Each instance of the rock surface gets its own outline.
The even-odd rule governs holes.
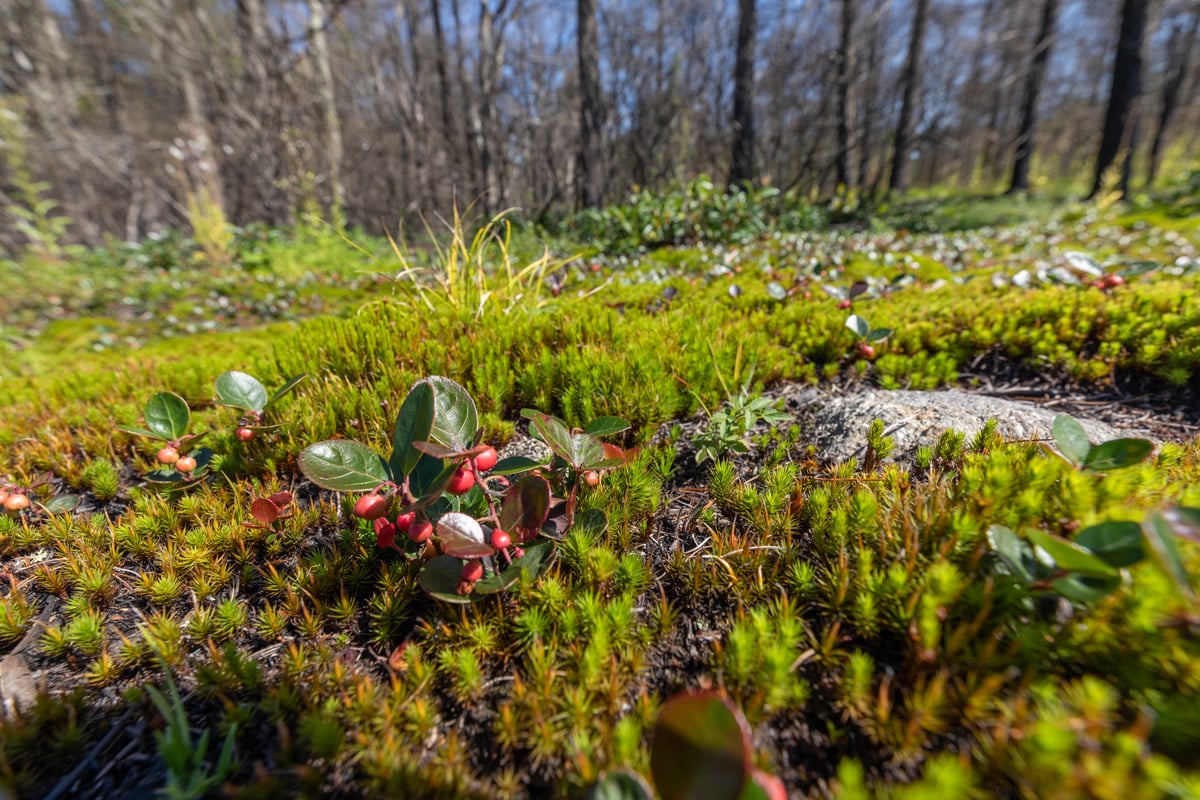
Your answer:
[[[919,446],[935,444],[944,431],[951,429],[963,432],[969,438],[990,419],[996,419],[1000,435],[1007,439],[1050,438],[1056,412],[1027,403],[956,390],[922,391],[864,389],[845,394],[830,393],[799,385],[785,387],[782,394],[801,427],[801,446],[815,445],[818,458],[828,462],[841,462],[853,457],[861,459],[865,453],[867,428],[874,419],[883,419],[886,433],[894,439],[895,447],[889,460],[911,463]],[[1140,436],[1150,438],[1137,431],[1118,430],[1104,423],[1077,417],[1094,444],[1117,438]]]

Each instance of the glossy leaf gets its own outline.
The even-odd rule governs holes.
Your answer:
[[[893,334],[893,329],[887,328],[878,328],[870,331],[865,337],[869,342],[874,343],[880,342],[885,340]]]
[[[447,555],[439,555],[426,562],[419,575],[418,582],[422,589],[435,599],[454,604],[468,604],[472,602],[471,594],[461,595],[456,592],[461,580],[463,560]]]
[[[1000,525],[990,525],[987,534],[990,546],[1006,567],[1009,573],[1022,582],[1028,584],[1035,581],[1039,566],[1029,545],[1008,527]]]
[[[268,499],[260,498],[253,501],[250,508],[250,512],[256,521],[264,525],[268,525],[276,521],[280,515],[280,507]]]
[[[156,436],[168,440],[175,440],[183,437],[186,433],[190,418],[190,412],[187,402],[179,395],[169,392],[161,392],[154,395],[146,405],[144,415],[147,428]]]
[[[488,574],[474,584],[474,595],[485,596],[498,593],[507,589],[519,580],[523,572],[532,577],[538,577],[549,565],[549,559],[553,551],[553,543],[549,541],[540,541],[525,546],[523,555],[508,565],[500,572]],[[502,556],[497,555],[491,560],[495,563],[500,563]]]
[[[1106,578],[1078,575],[1070,575],[1063,578],[1054,580],[1051,584],[1053,590],[1067,599],[1077,602],[1094,602],[1108,596],[1120,586],[1122,579],[1118,576]]]
[[[1140,524],[1129,521],[1108,521],[1090,526],[1079,533],[1074,539],[1074,543],[1091,551],[1112,567],[1119,568],[1127,567],[1137,563],[1145,557],[1144,539]]]
[[[866,293],[869,289],[869,284],[860,280],[851,285],[847,293],[847,297],[852,300]]]
[[[548,516],[551,494],[549,482],[545,478],[535,475],[528,475],[515,482],[505,493],[499,514],[500,526],[517,542],[527,541],[535,537]]]
[[[1148,549],[1155,562],[1173,581],[1180,590],[1190,598],[1194,596],[1187,573],[1183,566],[1182,558],[1175,540],[1175,530],[1171,518],[1160,512],[1153,512],[1143,521],[1142,528]]]
[[[1057,415],[1053,421],[1052,432],[1059,451],[1073,464],[1078,465],[1083,463],[1091,448],[1086,432],[1076,419],[1067,415]]]
[[[294,497],[292,493],[287,491],[282,491],[271,494],[267,499],[279,509],[283,509],[294,501]]]
[[[302,373],[291,378],[270,397],[265,404],[264,409],[270,407],[283,397],[292,391],[298,385],[308,377],[307,373]]]
[[[546,461],[538,461],[522,456],[511,456],[501,460],[489,471],[488,475],[505,476],[526,472],[539,467],[545,466]]]
[[[405,508],[405,512],[423,509],[435,503],[442,495],[457,470],[457,465],[452,462],[448,462],[423,454],[417,466],[409,476],[410,491],[417,500]]]
[[[737,800],[748,782],[751,769],[748,725],[740,712],[718,695],[706,692],[677,695],[664,705],[654,729],[650,758],[651,771],[655,785],[663,800]]]
[[[219,375],[215,382],[216,400],[218,404],[249,411],[260,412],[266,407],[268,400],[267,391],[260,381],[249,374],[237,371],[228,371]]]
[[[392,473],[398,481],[410,474],[416,466],[421,457],[421,453],[415,446],[416,442],[427,440],[431,435],[435,410],[434,390],[430,384],[421,382],[415,385],[405,398],[397,415],[393,431],[393,451],[390,458],[390,465]]]
[[[627,430],[631,427],[627,421],[621,418],[613,416],[604,416],[593,420],[585,426],[584,432],[593,436],[600,437],[623,432]]]
[[[1026,531],[1026,537],[1032,544],[1046,552],[1053,560],[1058,568],[1083,575],[1105,578],[1117,576],[1115,569],[1089,550],[1071,541],[1034,529]]]
[[[772,299],[780,301],[786,299],[787,295],[787,291],[782,285],[775,281],[771,281],[767,285],[766,289],[768,294]]]
[[[72,494],[58,494],[46,501],[43,505],[44,510],[48,513],[53,514],[70,512],[79,506],[81,499],[80,495]]]
[[[845,326],[860,337],[865,338],[870,330],[869,323],[862,317],[856,314],[850,314],[845,322]]]
[[[314,483],[323,488],[341,492],[369,491],[390,479],[387,465],[379,455],[365,445],[351,440],[326,440],[309,446],[302,451],[299,457],[299,466],[303,474]]]
[[[481,525],[469,515],[457,512],[450,512],[442,515],[438,520],[436,528],[443,551],[449,555],[464,559],[488,557],[494,554],[495,550],[487,540]]]
[[[653,800],[654,796],[645,779],[636,773],[625,769],[619,769],[606,774],[588,788],[584,796],[585,800]]]
[[[1105,442],[1092,448],[1082,463],[1082,469],[1091,472],[1101,472],[1133,466],[1149,457],[1154,449],[1154,443],[1146,439],[1132,438],[1123,438]]]
[[[430,385],[434,392],[435,411],[429,439],[441,445],[460,450],[469,448],[475,444],[475,437],[478,430],[478,413],[474,402],[465,388],[452,380],[441,376],[432,376],[420,382]]]

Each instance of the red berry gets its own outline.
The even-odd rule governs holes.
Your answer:
[[[248,442],[254,439],[257,433],[253,429],[246,427],[241,427],[236,430],[235,435],[238,440],[242,442]]]
[[[22,493],[12,493],[7,496],[3,503],[4,508],[9,511],[20,511],[30,507],[30,501],[28,496]]]
[[[861,355],[868,359],[872,359],[875,357],[876,353],[875,349],[869,344],[863,343],[858,348]]]
[[[1116,274],[1109,275],[1107,280],[1109,287],[1115,287],[1123,285],[1125,282],[1124,278],[1120,275]]]
[[[394,543],[396,532],[396,527],[383,517],[375,520],[374,527],[377,539],[377,546],[384,548],[392,547]]]
[[[182,456],[174,464],[175,469],[182,473],[189,473],[196,469],[197,465],[196,459],[190,456]]]
[[[446,491],[455,495],[460,495],[471,489],[475,483],[475,474],[468,469],[460,466],[447,485]]]
[[[501,550],[508,548],[511,544],[511,538],[508,533],[500,529],[496,529],[492,531],[491,539],[491,543],[494,548]]]
[[[590,487],[598,486],[601,480],[601,476],[598,472],[591,470],[583,472],[583,481]]]
[[[165,464],[172,465],[180,460],[180,454],[177,449],[171,446],[166,446],[159,450],[156,457],[159,462]]]
[[[477,471],[482,472],[486,472],[493,468],[498,461],[498,453],[494,448],[489,447],[474,458],[474,465]]]
[[[401,513],[396,517],[395,526],[398,530],[408,533],[416,520],[416,512]]]
[[[852,301],[848,299],[839,302],[837,308],[843,310],[848,309],[852,307]]]
[[[380,518],[386,513],[387,507],[387,499],[380,495],[372,493],[361,497],[356,503],[353,512],[358,517],[369,520],[374,520]]]
[[[460,576],[463,581],[470,582],[478,581],[483,576],[483,566],[481,560],[475,559],[466,562],[463,567]]]
[[[433,530],[433,525],[429,520],[421,518],[413,521],[408,531],[409,538],[415,543],[421,544],[427,541],[432,536]]]

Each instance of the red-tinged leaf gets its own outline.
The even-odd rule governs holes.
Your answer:
[[[407,670],[408,666],[405,655],[409,642],[405,641],[395,647],[389,656],[387,663],[390,669],[396,672],[403,672]]]
[[[749,727],[741,712],[713,692],[679,694],[665,704],[654,728],[650,757],[651,774],[663,800],[737,800],[749,781],[752,765],[750,760]]]
[[[250,508],[251,515],[260,523],[264,525],[268,525],[274,522],[279,518],[280,514],[279,506],[269,499],[260,498],[253,501]]]
[[[281,491],[272,494],[267,499],[278,508],[281,510],[292,503],[294,499],[293,493],[286,491]]]
[[[512,485],[504,495],[499,515],[500,527],[511,535],[514,541],[520,543],[535,538],[548,516],[551,497],[550,483],[544,478],[536,475],[527,475]]]

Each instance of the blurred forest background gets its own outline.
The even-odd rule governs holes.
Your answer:
[[[130,240],[180,225],[290,225],[311,214],[372,230],[475,201],[484,213],[519,206],[529,218],[544,218],[623,199],[635,188],[659,190],[707,173],[720,183],[770,185],[806,197],[871,197],[929,187],[992,192],[1026,188],[1094,193],[1152,184],[1165,164],[1184,164],[1196,151],[1200,120],[1197,97],[1200,2],[1155,0],[0,0],[0,251],[16,252],[43,237],[95,245],[109,237]]]

